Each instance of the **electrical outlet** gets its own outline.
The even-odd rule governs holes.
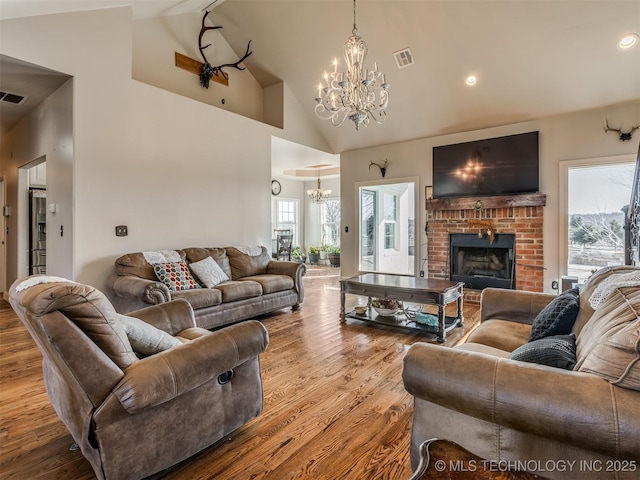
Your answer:
[[[420,277],[423,278],[424,276],[424,272],[422,269],[420,272]]]
[[[552,289],[557,291],[558,290],[558,286],[559,286],[557,281],[553,280],[555,281],[552,281],[552,286],[551,284]]]
[[[128,229],[126,225],[120,225],[115,227],[115,232],[116,236],[127,236],[128,234]]]

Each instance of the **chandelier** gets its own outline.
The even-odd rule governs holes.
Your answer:
[[[325,202],[332,192],[332,190],[322,190],[321,185],[319,172],[318,170],[317,189],[311,189],[307,190],[307,194],[310,199],[314,203],[320,204]]]
[[[344,56],[347,68],[347,72],[337,72],[337,59],[333,62],[334,70],[331,74],[324,73],[324,83],[319,83],[315,109],[317,117],[331,121],[334,126],[341,126],[348,117],[355,125],[357,131],[360,125],[368,126],[370,118],[381,125],[386,119],[386,109],[388,102],[388,89],[391,84],[385,83],[385,75],[379,71],[376,62],[373,70],[365,69],[364,63],[368,50],[364,40],[357,35],[356,18],[356,1],[353,0],[353,25],[352,34],[344,45]]]

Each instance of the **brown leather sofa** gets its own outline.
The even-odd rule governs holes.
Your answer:
[[[406,390],[414,396],[414,406],[411,445],[411,459],[414,470],[419,464],[419,446],[426,440],[434,438],[448,439],[500,467],[528,470],[549,479],[639,479],[640,472],[640,285],[617,288],[594,310],[588,301],[599,284],[615,274],[640,270],[622,266],[602,269],[595,273],[580,290],[578,315],[572,329],[576,336],[576,366],[570,370],[509,359],[510,353],[528,341],[532,322],[538,313],[555,297],[551,295],[510,290],[484,289],[481,299],[481,324],[461,346],[450,348],[419,342],[410,347],[404,360],[403,379]]]
[[[115,262],[115,272],[107,279],[107,294],[118,312],[123,313],[180,298],[187,300],[193,308],[197,326],[208,329],[214,329],[287,307],[299,308],[304,298],[302,278],[306,271],[305,265],[297,262],[277,261],[273,260],[265,247],[260,247],[260,254],[250,255],[235,247],[217,248],[192,247],[176,250],[183,262],[190,264],[211,256],[229,279],[211,288],[200,288],[178,291],[170,291],[169,287],[158,279],[152,265],[148,263],[141,251],[119,257]]]
[[[196,327],[191,306],[184,300],[172,301],[120,316],[103,294],[92,287],[48,277],[51,283],[38,283],[23,289],[38,276],[15,281],[10,290],[10,303],[42,352],[44,383],[51,403],[99,478],[109,480],[140,479],[164,470],[213,444],[261,413],[263,406],[263,395],[259,356],[268,346],[268,335],[261,322],[249,321],[213,332]],[[145,352],[147,356],[136,355],[126,326],[131,322],[175,345],[159,348],[159,353]],[[152,341],[154,349],[163,342]]]

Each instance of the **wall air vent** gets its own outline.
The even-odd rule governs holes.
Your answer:
[[[412,53],[409,48],[405,48],[396,52],[393,54],[397,64],[398,68],[401,69],[415,64]]]
[[[20,105],[26,101],[28,97],[18,94],[0,91],[0,102],[10,103],[11,104]]]

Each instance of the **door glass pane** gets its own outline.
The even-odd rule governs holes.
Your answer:
[[[360,220],[360,246],[359,244],[360,256],[359,269],[363,271],[375,271],[376,266],[375,251],[375,232],[374,227],[375,223],[375,214],[376,192],[371,190],[361,189]]]
[[[414,275],[415,271],[414,243],[415,207],[415,185],[412,181],[360,187],[359,192],[359,214],[360,218],[359,253],[359,271],[409,275]]]
[[[595,271],[603,267],[624,264],[624,209],[628,208],[635,165],[631,163],[577,167],[568,169],[568,262],[567,275],[577,277],[579,283],[583,282]]]

